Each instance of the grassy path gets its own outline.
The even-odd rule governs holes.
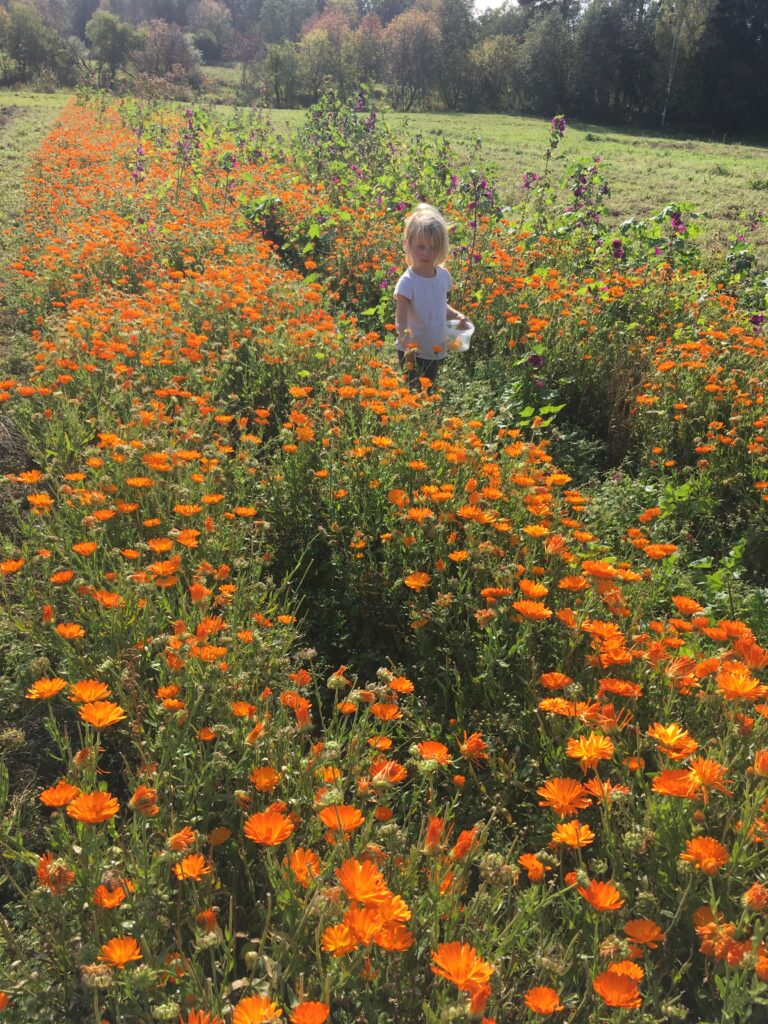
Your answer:
[[[43,94],[26,91],[0,91],[0,282],[6,278],[6,264],[13,256],[17,238],[17,217],[24,204],[25,192],[23,185],[31,158],[68,98],[66,93]],[[4,375],[18,372],[22,358],[12,316],[5,308],[5,300],[0,286],[0,372]]]

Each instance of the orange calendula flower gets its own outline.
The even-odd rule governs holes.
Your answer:
[[[414,692],[415,688],[414,684],[411,680],[404,676],[395,676],[388,680],[387,686],[393,691],[400,694],[410,694]]]
[[[346,925],[361,945],[367,946],[376,941],[385,923],[383,916],[379,913],[378,909],[354,905],[344,914],[343,924]]]
[[[330,1012],[330,1008],[327,1003],[316,1001],[306,1001],[296,1006],[290,1013],[289,1018],[292,1024],[326,1024],[329,1018]]]
[[[697,750],[698,744],[682,727],[674,723],[666,726],[657,722],[647,730],[647,734],[657,742],[660,752],[674,760],[681,760],[690,756]]]
[[[463,739],[459,744],[459,750],[461,755],[468,760],[476,764],[488,760],[487,745],[480,732],[474,732],[468,736],[465,730],[463,735]]]
[[[394,921],[385,924],[376,936],[374,940],[377,946],[391,952],[402,952],[410,948],[415,943],[415,938],[408,928],[399,922]]]
[[[39,679],[32,684],[25,694],[26,698],[34,700],[49,699],[61,692],[67,685],[66,680],[56,677],[51,678],[43,678]]]
[[[282,1016],[282,1011],[278,1005],[270,1000],[268,996],[260,995],[246,997],[239,1002],[233,1011],[232,1024],[267,1024]]]
[[[371,861],[359,861],[354,858],[348,858],[336,871],[336,877],[350,900],[353,900],[365,906],[380,907],[392,896],[381,872]]]
[[[570,676],[559,672],[555,672],[541,673],[540,680],[541,684],[545,689],[552,690],[562,689],[574,681]]]
[[[620,909],[625,903],[618,888],[611,883],[593,880],[585,887],[577,886],[577,891],[597,912],[606,912]]]
[[[40,797],[41,802],[46,806],[56,808],[64,806],[77,796],[79,792],[78,787],[74,786],[63,779],[58,781],[55,786],[47,788],[41,792]]]
[[[61,570],[52,574],[50,578],[50,582],[57,586],[61,586],[71,581],[74,577],[75,573],[71,570]]]
[[[532,1012],[544,1016],[548,1016],[556,1012],[565,1009],[556,990],[550,987],[544,986],[538,986],[528,990],[524,998],[526,1007]]]
[[[645,946],[650,949],[655,949],[659,943],[664,942],[666,937],[664,932],[656,923],[649,919],[632,919],[624,924],[623,929],[629,940],[639,946]]]
[[[709,836],[699,836],[686,841],[686,851],[680,855],[680,860],[690,863],[704,874],[710,876],[715,875],[721,867],[725,865],[729,859],[729,852],[720,842]]]
[[[292,854],[288,863],[296,881],[304,888],[308,887],[311,881],[320,875],[321,868],[320,861],[316,853],[310,849],[297,848]]]
[[[111,692],[106,684],[100,681],[93,679],[85,679],[77,682],[71,685],[68,696],[71,701],[84,703],[101,701],[111,697]]]
[[[431,971],[437,975],[445,978],[455,985],[460,991],[473,992],[488,982],[495,969],[491,964],[483,960],[471,945],[458,942],[438,944],[437,951],[432,952]]]
[[[643,967],[632,960],[628,959],[622,961],[611,963],[608,969],[616,974],[623,975],[638,983],[644,979],[645,973]]]
[[[156,789],[145,785],[139,785],[132,795],[128,803],[132,809],[146,817],[153,817],[159,813],[159,808],[157,804],[157,798],[158,794]]]
[[[426,572],[412,572],[403,579],[403,583],[410,589],[418,592],[428,586],[431,578]]]
[[[477,828],[473,827],[472,829],[464,830],[460,833],[450,853],[451,859],[456,860],[463,859],[473,848],[478,840],[478,835]]]
[[[196,833],[192,830],[190,826],[184,826],[181,830],[171,835],[166,842],[168,849],[175,852],[180,852],[186,849],[194,843],[196,839]]]
[[[570,822],[559,824],[552,834],[552,843],[555,845],[566,845],[576,849],[582,848],[591,844],[596,837],[588,825],[581,824],[578,820],[575,819]]]
[[[61,894],[71,885],[75,877],[75,872],[68,868],[64,862],[55,858],[53,852],[47,852],[38,859],[36,874],[40,883],[54,894]]]
[[[585,576],[577,575],[570,575],[562,578],[558,583],[558,589],[566,590],[576,592],[585,590],[589,588],[590,584],[589,580]]]
[[[753,773],[762,778],[768,778],[768,747],[760,750],[756,751],[752,768]]]
[[[641,1004],[641,997],[637,984],[628,977],[610,970],[606,970],[597,976],[593,981],[593,989],[603,1000],[609,1006],[624,1009],[638,1009]]]
[[[263,766],[254,768],[249,777],[256,790],[260,792],[271,792],[279,783],[281,778],[279,774],[274,768],[267,766]]]
[[[61,623],[55,626],[56,632],[64,639],[70,640],[75,639],[79,639],[85,636],[85,631],[83,627],[77,624],[71,623]]]
[[[209,831],[206,837],[208,844],[212,847],[222,845],[230,839],[232,834],[231,830],[226,826],[216,826]]]
[[[543,621],[547,620],[553,616],[554,612],[540,601],[523,599],[512,603],[512,608],[520,615],[524,618],[530,621]]]
[[[98,959],[107,963],[111,966],[123,970],[128,963],[142,959],[142,953],[136,940],[132,937],[117,937],[110,940],[101,947],[101,953]]]
[[[442,743],[435,741],[423,741],[416,744],[420,755],[424,761],[432,761],[444,765],[450,763],[451,757],[448,748]]]
[[[747,666],[739,662],[733,662],[725,664],[715,677],[719,691],[726,700],[743,700],[754,702],[763,698],[768,694],[768,686],[762,685],[757,678],[751,675]]]
[[[343,956],[356,950],[360,944],[357,937],[347,925],[343,923],[327,927],[323,933],[321,941],[322,949],[336,957]]]
[[[49,509],[54,505],[53,497],[43,492],[28,495],[26,499],[29,504],[35,513],[45,511]]]
[[[119,809],[119,801],[109,793],[104,791],[95,791],[90,793],[82,792],[66,806],[67,814],[74,819],[89,824],[97,824],[108,820],[115,816]]]
[[[707,803],[709,790],[715,789],[726,795],[731,795],[732,791],[725,786],[725,767],[717,761],[705,758],[695,758],[690,762],[688,770],[691,780],[692,787],[696,790],[701,792],[705,803]]]
[[[599,801],[609,803],[618,795],[628,795],[630,791],[628,787],[622,784],[615,784],[608,780],[602,780],[597,776],[588,780],[585,784],[586,791],[593,797]]]
[[[545,872],[553,870],[547,865],[546,865],[533,854],[525,853],[518,858],[518,862],[526,871],[528,875],[529,881],[535,884],[542,882],[545,876]]]
[[[295,824],[290,818],[276,810],[268,810],[263,812],[258,812],[249,816],[245,823],[244,830],[245,837],[260,845],[275,846],[286,840],[295,830]]]
[[[433,816],[429,820],[423,850],[424,853],[429,854],[437,852],[439,850],[445,826],[445,822],[442,818]]]
[[[109,888],[105,885],[101,884],[94,890],[91,900],[94,906],[98,906],[104,909],[113,909],[119,906],[126,899],[127,894],[123,886],[117,885],[113,888]]]
[[[403,717],[402,712],[396,703],[378,703],[370,704],[370,713],[382,721],[396,721]]]
[[[186,1018],[180,1018],[180,1024],[224,1024],[221,1018],[216,1015],[206,1011],[198,1010],[190,1010]]]
[[[703,612],[703,606],[691,598],[681,595],[676,595],[672,597],[672,601],[678,612],[682,615],[689,616]]]
[[[544,799],[539,801],[539,806],[552,808],[558,816],[565,817],[589,806],[592,801],[583,784],[576,779],[556,777],[548,780],[542,786],[537,789],[537,794]]]
[[[768,887],[760,883],[755,882],[743,895],[742,899],[743,905],[753,911],[762,913],[768,910]]]
[[[408,776],[407,770],[398,762],[391,759],[377,758],[371,763],[370,770],[370,774],[371,782],[379,784],[388,784],[393,785],[404,781]]]
[[[569,739],[566,748],[566,752],[569,757],[579,761],[581,768],[585,772],[592,768],[596,768],[600,760],[609,759],[613,756],[615,747],[609,737],[597,732],[591,732],[587,735]]]
[[[190,880],[195,881],[211,873],[212,869],[210,864],[203,855],[196,853],[192,853],[183,858],[181,861],[172,866],[172,870],[177,879],[181,881]]]
[[[208,934],[212,933],[216,930],[217,926],[216,916],[217,912],[216,908],[207,908],[196,913],[196,923]]]
[[[686,799],[692,799],[696,796],[697,790],[691,775],[687,769],[666,769],[658,774],[653,780],[652,786],[653,792],[663,795]]]
[[[82,556],[89,556],[95,552],[98,546],[96,542],[90,541],[84,541],[72,545],[72,551]]]
[[[120,705],[106,700],[84,703],[78,710],[81,719],[96,729],[102,729],[118,723],[126,718],[126,713]]]
[[[521,579],[518,585],[525,598],[536,599],[547,596],[549,588],[543,584],[537,581],[526,579]]]
[[[353,806],[347,805],[329,805],[321,810],[319,816],[321,821],[330,831],[348,833],[357,829],[364,823],[365,819],[359,810]]]

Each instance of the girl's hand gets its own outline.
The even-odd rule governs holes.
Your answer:
[[[465,315],[460,315],[458,319],[458,326],[460,330],[465,330],[470,326],[470,322]]]

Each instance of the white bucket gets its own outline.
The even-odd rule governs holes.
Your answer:
[[[470,346],[470,341],[475,329],[474,325],[470,322],[468,327],[460,329],[458,320],[447,320],[445,327],[445,340],[446,348],[449,353],[464,352],[468,350]]]

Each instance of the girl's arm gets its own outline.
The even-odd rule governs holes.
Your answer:
[[[453,320],[459,320],[459,328],[463,330],[468,327],[470,322],[467,317],[458,310],[454,308],[449,304],[447,306],[447,318]]]
[[[405,296],[398,294],[396,300],[395,326],[398,339],[398,342],[404,345],[411,341],[411,333],[408,327],[410,304],[410,300]]]

